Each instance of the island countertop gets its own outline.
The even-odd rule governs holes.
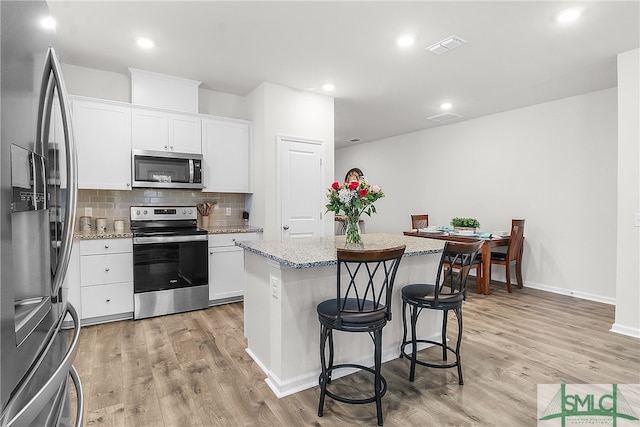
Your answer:
[[[236,245],[246,250],[262,256],[292,268],[299,269],[335,265],[337,261],[336,248],[345,246],[345,235],[340,236],[305,239],[295,239],[280,241],[236,241]],[[365,249],[380,249],[398,246],[406,245],[404,256],[414,256],[441,252],[445,242],[432,239],[390,234],[379,233],[381,234],[362,234],[362,241]]]

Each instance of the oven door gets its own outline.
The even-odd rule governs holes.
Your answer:
[[[134,269],[134,293],[141,293],[199,286],[208,284],[208,259],[207,255],[208,241],[207,235],[188,235],[181,236],[135,237],[133,247]]]

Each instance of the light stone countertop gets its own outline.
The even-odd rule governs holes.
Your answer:
[[[234,243],[239,247],[267,258],[289,267],[299,269],[333,265],[337,263],[336,247],[345,247],[345,236],[336,236],[334,237],[303,239],[294,239],[282,241],[241,241]],[[440,240],[391,234],[362,234],[362,240],[365,249],[380,249],[406,245],[404,256],[415,256],[442,252],[445,242]]]
[[[85,232],[81,231],[76,231],[73,238],[80,240],[105,239],[122,238],[132,238],[133,234],[129,228],[126,228],[122,231],[116,231],[112,229],[105,232],[99,232],[94,230]],[[263,232],[262,228],[247,226],[213,226],[206,228],[209,234],[219,234],[244,233]]]

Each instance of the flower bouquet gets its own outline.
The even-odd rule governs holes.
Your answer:
[[[342,184],[338,182],[334,182],[328,190],[327,195],[329,202],[326,206],[327,212],[331,211],[338,215],[344,213],[344,223],[346,239],[347,244],[351,243],[360,244],[361,240],[360,232],[358,222],[362,213],[369,215],[376,212],[374,202],[385,196],[380,186],[368,184],[363,178],[359,181],[349,181]]]

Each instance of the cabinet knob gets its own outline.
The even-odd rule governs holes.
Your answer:
[[[126,183],[126,186],[129,187],[130,187],[131,184],[130,183]]]
[[[166,145],[165,144],[164,149],[168,151],[168,146]]]
[[[290,226],[287,225],[283,226],[284,231],[285,230],[288,230],[290,228],[288,227]]]
[[[213,255],[213,251],[210,251],[210,255]]]
[[[110,303],[111,299],[106,299],[106,302],[109,303]]]
[[[105,267],[105,271],[108,272],[110,271],[110,268],[109,267]]]
[[[232,238],[232,241],[235,242],[236,240],[236,238]]]
[[[170,146],[170,150],[173,151],[174,149],[174,147],[172,146]]]
[[[105,249],[109,249],[109,245],[105,245]]]

